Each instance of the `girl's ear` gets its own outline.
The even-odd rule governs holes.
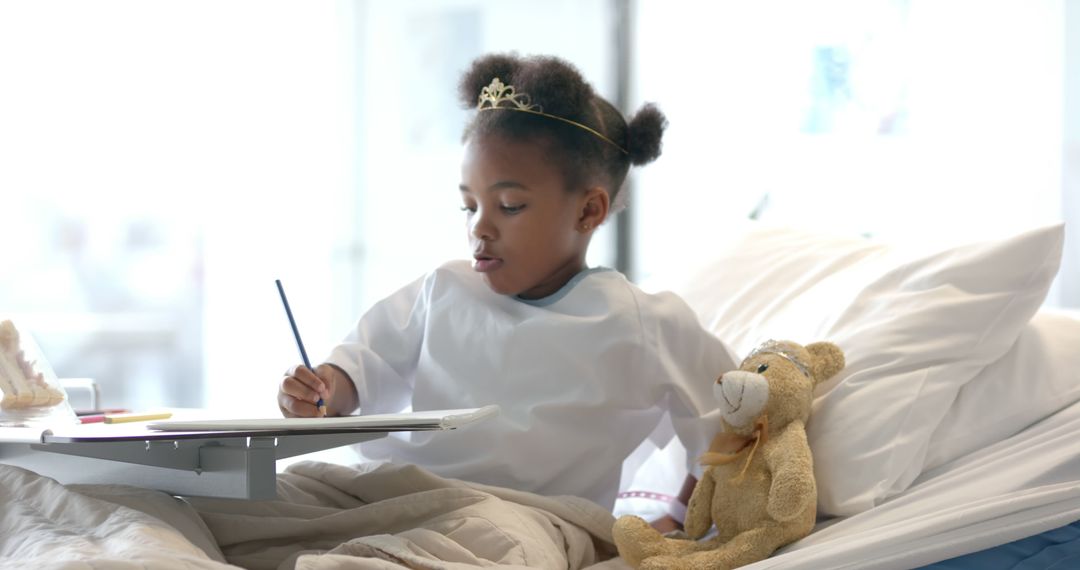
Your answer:
[[[610,199],[607,192],[602,187],[597,186],[586,189],[581,198],[578,225],[578,230],[585,233],[589,233],[600,225],[606,218],[610,208]]]

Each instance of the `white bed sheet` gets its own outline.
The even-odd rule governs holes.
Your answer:
[[[841,520],[826,521],[807,538],[788,546],[769,559],[746,567],[750,570],[793,568],[850,568],[901,569],[917,567],[1010,542],[1080,520],[1080,410],[1079,401],[1006,440],[923,474],[907,491],[870,510]]]

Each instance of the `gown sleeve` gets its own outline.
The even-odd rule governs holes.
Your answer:
[[[413,378],[423,341],[429,302],[428,278],[420,278],[375,304],[362,317],[341,343],[333,349],[325,362],[338,367],[348,375],[356,387],[360,406],[367,413],[393,413],[401,411],[410,405],[413,388]]]
[[[699,477],[701,472],[697,459],[707,448],[710,441],[721,429],[720,415],[711,386],[720,375],[736,367],[734,355],[728,346],[716,336],[702,327],[695,313],[679,296],[669,293],[654,294],[649,310],[642,310],[642,323],[647,342],[655,348],[652,379],[658,400],[666,402],[675,432],[686,449],[688,470]]]

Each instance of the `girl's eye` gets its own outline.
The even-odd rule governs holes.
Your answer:
[[[768,364],[763,363],[758,366],[757,371],[760,374],[764,372],[768,369]]]
[[[514,214],[518,213],[524,209],[525,209],[525,205],[500,205],[501,209],[508,214]]]
[[[475,213],[475,207],[463,206],[459,209],[464,212]]]

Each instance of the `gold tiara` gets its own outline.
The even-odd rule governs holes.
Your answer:
[[[544,112],[540,104],[533,104],[528,94],[524,93],[517,93],[513,85],[504,85],[497,76],[488,86],[482,88],[478,99],[477,110],[482,111],[500,109],[517,111],[535,114],[564,122],[585,130],[615,147],[625,154],[629,154],[627,150],[598,131],[578,122]],[[509,102],[508,106],[499,106],[504,102]]]
[[[800,357],[791,343],[783,341],[778,341],[770,339],[752,351],[744,360],[744,363],[757,355],[762,354],[775,354],[784,358],[791,362],[801,372],[809,378],[813,378],[810,373],[810,368]]]

